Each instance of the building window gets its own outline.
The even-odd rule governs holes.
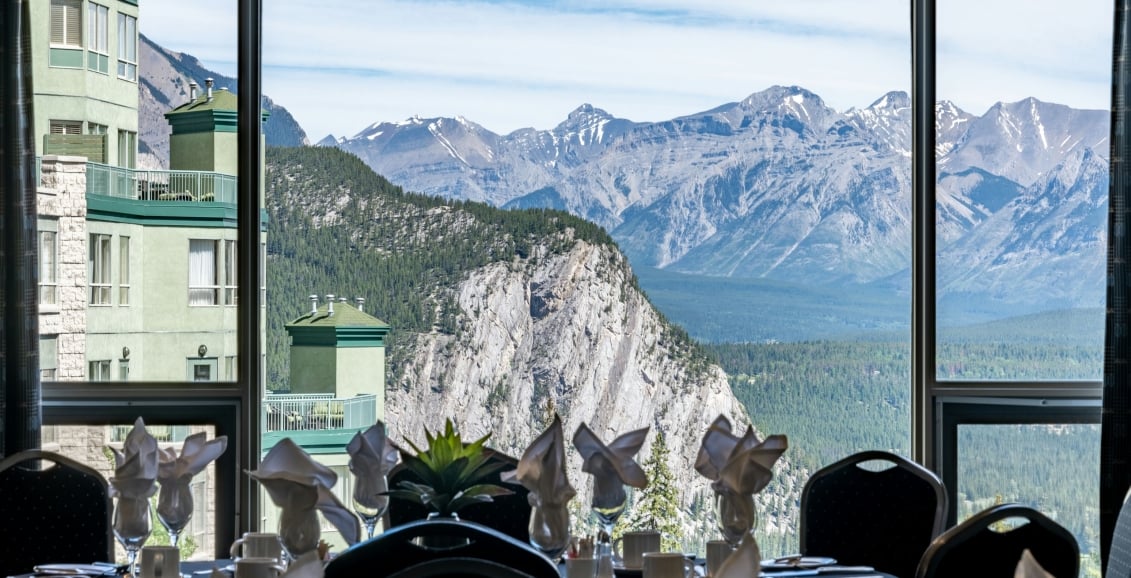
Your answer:
[[[49,123],[49,133],[55,135],[82,135],[83,121],[59,120],[51,120]]]
[[[233,355],[224,357],[224,379],[227,381],[236,381],[237,377],[237,356]]]
[[[132,81],[137,81],[137,18],[126,14],[119,13],[117,18],[118,30],[118,77]]]
[[[108,358],[107,360],[96,360],[88,362],[88,381],[110,381],[111,379],[110,373],[111,367],[111,362]]]
[[[225,261],[224,268],[225,273],[224,278],[224,303],[231,306],[237,305],[237,255],[237,242],[233,240],[224,240],[224,257]]]
[[[39,352],[40,374],[41,381],[57,381],[57,335],[41,335],[39,338]]]
[[[205,381],[215,381],[217,376],[217,359],[213,358],[190,358],[188,361],[188,380],[196,382]]]
[[[202,306],[217,305],[219,301],[219,286],[217,282],[217,240],[190,239],[189,266],[189,306]]]
[[[51,0],[51,19],[50,42],[53,46],[82,49],[82,0]]]
[[[104,234],[91,234],[90,239],[90,305],[111,305],[111,236]]]
[[[136,164],[137,138],[137,133],[132,131],[118,130],[118,166],[129,168],[135,168]]]
[[[87,65],[88,69],[108,75],[109,58],[108,45],[108,18],[109,8],[92,2],[87,4]]]
[[[39,235],[39,305],[58,306],[58,272],[57,221],[41,221]]]
[[[129,359],[120,359],[118,365],[119,381],[129,381]]]
[[[126,236],[119,236],[119,294],[118,305],[127,307],[130,303],[130,237]]]
[[[109,127],[106,125],[91,122],[87,122],[87,134],[92,135],[106,135],[109,131]]]

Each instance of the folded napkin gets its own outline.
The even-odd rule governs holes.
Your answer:
[[[161,489],[158,501],[157,512],[161,520],[168,524],[181,527],[191,516],[193,509],[192,495],[188,487],[193,477],[200,472],[211,462],[218,458],[226,450],[227,440],[225,435],[206,442],[206,432],[200,432],[189,436],[184,440],[180,454],[173,448],[167,448],[159,451],[157,479]]]
[[[760,575],[761,559],[760,552],[757,542],[751,534],[747,534],[742,538],[735,551],[726,558],[713,578],[747,578]]]
[[[158,474],[158,456],[159,452],[156,439],[147,432],[142,418],[138,417],[133,427],[127,435],[121,452],[111,447],[115,460],[114,474],[109,480],[111,496],[131,499],[150,498],[157,490],[156,481]]]
[[[733,434],[729,420],[720,415],[711,425],[702,440],[695,467],[698,472],[713,481],[712,487],[717,492],[727,491],[740,495],[747,495],[759,492],[767,486],[773,475],[772,466],[788,447],[788,441],[785,435],[771,435],[763,441],[758,439],[751,426],[741,438]]]
[[[628,432],[618,437],[611,443],[606,446],[583,422],[574,434],[573,442],[583,459],[582,471],[591,474],[594,480],[594,485],[592,505],[598,508],[613,507],[624,503],[627,497],[623,485],[627,485],[640,489],[646,488],[648,482],[645,472],[634,460],[634,456],[641,448],[648,432],[648,427]]]
[[[503,481],[516,481],[529,490],[528,499],[532,506],[557,505],[565,505],[576,495],[576,491],[570,484],[567,478],[564,437],[560,417],[555,413],[552,423],[524,452],[516,469],[502,474]]]
[[[1029,549],[1025,549],[1015,570],[1014,578],[1054,578],[1051,574],[1046,571],[1036,560]]]
[[[388,496],[382,494],[388,490],[386,475],[396,465],[398,458],[398,451],[386,435],[386,425],[379,421],[363,432],[356,433],[347,446],[347,451],[350,456],[349,469],[355,476],[353,496],[356,502],[365,508],[375,510],[382,509],[388,502]]]
[[[358,541],[360,533],[359,520],[332,494],[331,489],[337,481],[337,475],[327,467],[314,461],[311,456],[289,438],[283,438],[263,457],[258,470],[246,472],[263,486],[272,500],[281,510],[279,529],[281,541],[292,555],[298,556],[316,548],[321,533],[315,510],[321,512],[326,519],[340,531],[344,540],[351,545]]]

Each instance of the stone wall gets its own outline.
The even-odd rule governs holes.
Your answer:
[[[56,219],[58,223],[57,247],[58,257],[58,306],[41,306],[39,318],[40,335],[57,335],[57,379],[62,382],[86,379],[86,353],[85,348],[86,328],[88,240],[86,221],[86,159],[82,157],[54,156],[50,155],[42,158],[42,177],[37,196],[39,219]]]

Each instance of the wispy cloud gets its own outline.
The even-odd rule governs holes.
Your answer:
[[[905,0],[793,0],[786,2],[737,0],[290,0],[264,3],[265,92],[292,111],[314,139],[329,133],[350,135],[373,121],[460,114],[500,133],[524,126],[547,128],[559,123],[568,111],[585,101],[632,120],[661,120],[710,108],[776,84],[796,84],[814,91],[836,109],[866,106],[887,91],[910,89],[910,4]],[[940,7],[940,94],[976,112],[998,100],[1013,100],[1031,95],[1079,106],[1094,106],[1081,93],[1104,93],[1110,66],[1110,38],[1094,32],[1110,30],[1110,4],[1090,0],[1066,10],[1049,0],[949,0]],[[183,4],[165,0],[146,0],[141,29],[169,48],[194,53],[207,63],[234,62],[234,31],[203,27],[209,11],[234,12],[233,0],[196,0],[191,21],[182,17]],[[1040,17],[1050,22],[1048,30],[1029,21]],[[1040,43],[1030,37],[1041,30]]]

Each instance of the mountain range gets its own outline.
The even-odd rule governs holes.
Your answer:
[[[606,227],[635,265],[704,276],[762,279],[850,290],[866,285],[904,293],[909,285],[911,184],[909,95],[902,92],[887,93],[865,108],[838,112],[805,88],[776,86],[713,109],[660,122],[632,122],[585,104],[551,130],[521,129],[502,136],[460,116],[374,123],[349,138],[327,137],[318,144],[352,151],[378,172],[407,189],[457,199],[479,200],[507,208],[542,207],[566,210]],[[1093,307],[1103,303],[1109,113],[1097,110],[1079,110],[1030,98],[1015,103],[998,103],[979,117],[945,101],[937,104],[939,296],[947,304],[976,304],[976,310],[1019,314],[1066,307]],[[955,310],[955,320],[972,313]]]

